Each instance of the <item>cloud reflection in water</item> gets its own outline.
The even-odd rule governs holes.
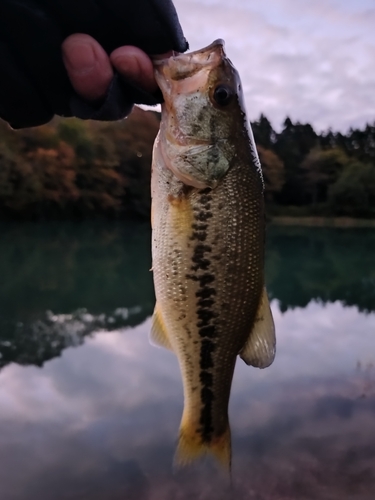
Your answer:
[[[273,367],[263,371],[250,368],[239,361],[235,373],[230,408],[233,435],[234,486],[231,494],[223,488],[219,472],[208,463],[199,468],[173,474],[172,461],[182,406],[182,387],[176,359],[170,352],[150,346],[148,342],[150,319],[135,328],[109,332],[104,331],[86,339],[82,347],[66,349],[59,358],[46,362],[43,368],[10,364],[0,374],[0,497],[5,500],[96,499],[138,498],[145,499],[226,498],[253,499],[294,498],[347,499],[347,491],[357,499],[366,499],[375,494],[375,431],[373,421],[375,406],[375,373],[371,365],[374,361],[375,314],[362,314],[354,307],[344,307],[338,302],[323,306],[313,301],[304,309],[298,308],[282,313],[274,300],[273,307],[278,333],[278,354]]]

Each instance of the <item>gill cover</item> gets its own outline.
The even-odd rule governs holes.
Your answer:
[[[165,164],[182,183],[196,188],[215,187],[227,172],[235,156],[233,145],[233,127],[234,109],[241,107],[239,75],[226,55],[223,40],[217,40],[209,46],[199,51],[154,61],[156,79],[164,96],[161,131],[165,139],[161,145],[161,152]]]

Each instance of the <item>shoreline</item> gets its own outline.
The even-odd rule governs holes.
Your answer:
[[[327,227],[350,228],[375,228],[375,219],[363,219],[347,217],[332,217],[310,216],[295,217],[293,216],[274,216],[270,217],[269,224],[281,226],[294,226],[317,227]]]

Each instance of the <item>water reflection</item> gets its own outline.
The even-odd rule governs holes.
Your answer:
[[[375,494],[375,478],[373,466],[375,455],[375,429],[373,422],[375,407],[375,388],[374,355],[369,350],[375,329],[375,314],[361,315],[356,308],[345,308],[338,303],[325,307],[313,302],[307,312],[308,329],[301,335],[301,310],[297,308],[282,314],[276,301],[272,306],[278,325],[279,347],[277,359],[270,369],[261,371],[237,364],[230,409],[233,434],[234,486],[231,492],[223,491],[225,481],[212,465],[173,474],[171,465],[182,407],[182,389],[176,361],[172,353],[148,345],[149,320],[134,329],[98,333],[78,349],[67,348],[61,357],[46,363],[43,369],[12,364],[4,368],[1,374],[0,408],[0,496],[7,500],[86,498],[102,499],[137,498],[141,500],[179,498],[255,498],[259,499],[288,498],[346,498],[348,487],[356,499],[366,499]],[[334,319],[342,317],[338,330]],[[336,349],[343,342],[345,349]]]
[[[375,231],[371,229],[359,228],[350,229],[326,228],[271,227],[268,234],[266,261],[267,265],[267,283],[271,295],[279,300],[282,310],[297,306],[305,306],[313,299],[318,300],[322,303],[340,301],[344,304],[357,306],[360,311],[375,311]]]
[[[41,365],[47,360],[60,354],[67,345],[79,345],[85,336],[101,328],[111,329],[138,324],[151,314],[154,306],[154,296],[151,272],[150,231],[148,224],[94,222],[83,224],[0,224],[1,237],[0,246],[0,368],[11,362]]]
[[[224,477],[209,461],[200,467],[173,473],[172,462],[182,407],[182,388],[176,359],[170,352],[150,346],[148,342],[153,296],[150,268],[148,227],[104,224],[53,226],[4,227],[0,250],[0,263],[3,279],[0,285],[2,371],[0,377],[0,500],[83,500],[230,499],[274,500],[278,499],[365,500],[375,497],[375,353],[375,318],[373,295],[374,263],[373,232],[302,229],[270,228],[267,273],[278,337],[278,352],[274,364],[264,372],[237,363],[230,405],[233,440],[233,487],[229,490]]]
[[[94,222],[82,224],[1,224],[0,265],[0,368],[11,362],[42,366],[45,361],[59,355],[68,345],[80,345],[85,336],[101,329],[112,330],[120,327],[139,324],[152,313],[154,302],[150,250],[150,229],[147,224]],[[368,229],[285,228],[271,227],[269,231],[266,257],[268,290],[271,297],[278,300],[282,311],[298,306],[303,307],[313,300],[325,303],[340,301],[344,304],[357,306],[360,311],[375,311],[375,231]]]

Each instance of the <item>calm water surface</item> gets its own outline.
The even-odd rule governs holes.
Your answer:
[[[124,223],[87,223],[77,224],[1,225],[0,251],[0,500],[119,500],[252,499],[256,500],[333,499],[371,500],[375,497],[375,231],[359,229],[269,228],[267,252],[267,282],[277,329],[278,351],[274,364],[264,372],[247,366],[239,360],[235,372],[230,407],[233,442],[233,484],[230,488],[224,475],[209,461],[184,471],[173,471],[172,463],[182,406],[182,387],[176,359],[172,353],[150,346],[147,340],[154,301],[151,272],[149,226]]]

